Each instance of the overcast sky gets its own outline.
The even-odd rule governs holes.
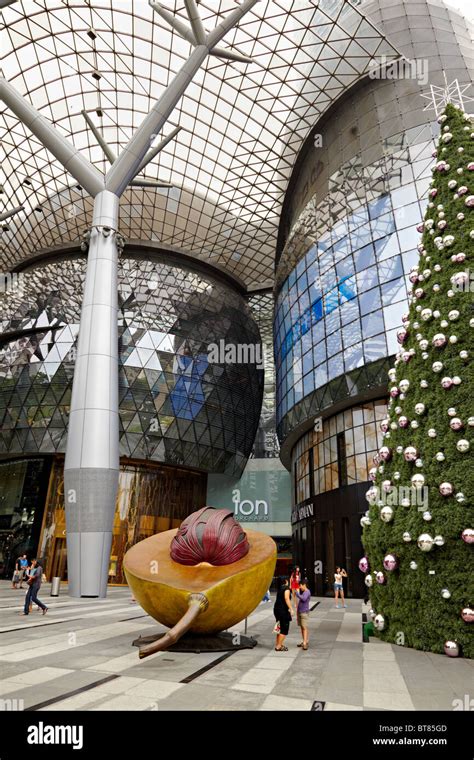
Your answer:
[[[451,6],[456,9],[462,12],[462,14],[474,21],[474,3],[470,0],[445,0],[446,4]]]

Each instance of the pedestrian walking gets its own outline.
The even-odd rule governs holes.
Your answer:
[[[308,627],[309,615],[309,609],[311,593],[308,587],[307,579],[303,579],[300,583],[299,590],[296,594],[297,600],[297,623],[300,628],[302,636],[302,641],[297,645],[306,651],[308,649],[309,635]]]
[[[287,577],[278,579],[278,589],[276,599],[274,606],[274,615],[277,622],[276,628],[276,634],[275,651],[288,651],[288,649],[284,644],[285,637],[288,635],[290,623],[292,619],[293,609],[291,602],[291,593]]]
[[[29,563],[26,554],[22,554],[24,555],[19,556],[16,563],[16,568],[19,574],[20,583],[19,588],[22,589],[23,587],[23,581],[25,580],[25,576],[29,567]]]
[[[25,616],[29,614],[33,602],[42,610],[44,616],[48,610],[48,607],[37,597],[42,581],[43,569],[36,558],[31,561],[30,576],[28,579],[28,590],[25,597],[24,611],[21,614]]]

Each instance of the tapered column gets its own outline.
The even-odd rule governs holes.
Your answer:
[[[116,240],[119,200],[115,194],[103,190],[95,197],[93,222],[91,232],[72,395],[65,466],[65,491],[69,592],[70,596],[105,597],[106,593],[119,469],[118,350],[118,330],[117,326],[118,294],[117,272],[118,260]]]

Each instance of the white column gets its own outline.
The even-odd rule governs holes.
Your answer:
[[[90,241],[72,395],[65,465],[65,493],[69,594],[75,597],[106,597],[113,523],[119,474],[118,339],[117,315],[118,311],[117,253],[116,236],[118,225],[119,197],[105,190],[96,195]]]

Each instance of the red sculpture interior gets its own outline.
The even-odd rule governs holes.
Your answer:
[[[239,560],[249,552],[249,544],[245,533],[234,518],[232,512],[226,509],[215,509],[211,507],[205,507],[191,515],[183,521],[171,544],[170,553],[172,560],[184,565],[196,565],[203,561],[215,566],[231,564]]]

